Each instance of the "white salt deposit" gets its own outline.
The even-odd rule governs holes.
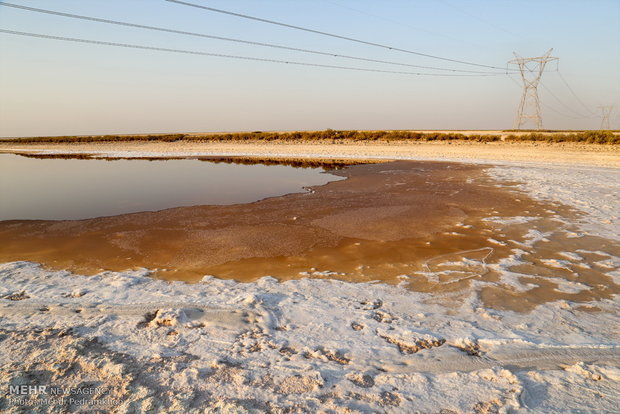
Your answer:
[[[584,232],[609,238],[620,240],[620,169],[571,165],[541,164],[529,165],[498,165],[488,170],[489,174],[499,180],[514,181],[522,183],[516,187],[537,199],[559,202],[577,209],[585,214],[579,222]]]
[[[583,291],[591,289],[590,287],[582,283],[570,281],[565,279],[558,278],[554,278],[553,281],[557,286],[554,290],[564,293],[571,293],[569,294],[579,293]]]
[[[563,269],[571,271],[571,267],[570,266],[572,263],[568,261],[564,260],[552,259],[541,259],[540,261],[545,265],[551,267],[559,269]]]
[[[0,365],[19,364],[14,356],[26,352],[28,362],[44,351],[27,342],[10,339],[24,330],[72,328],[64,342],[90,340],[116,357],[101,360],[101,371],[139,372],[142,364],[159,361],[162,371],[151,371],[151,382],[169,387],[159,398],[180,399],[186,403],[204,393],[212,396],[207,404],[229,404],[233,413],[250,400],[255,407],[265,406],[290,407],[301,404],[305,412],[334,407],[355,407],[362,412],[387,411],[403,412],[448,410],[471,411],[486,407],[501,410],[537,410],[550,404],[588,411],[620,403],[620,388],[615,368],[620,357],[617,300],[596,303],[605,312],[591,314],[567,302],[550,303],[525,314],[484,309],[474,296],[449,308],[436,303],[437,297],[382,284],[350,283],[331,280],[305,279],[280,283],[268,277],[246,284],[206,277],[201,283],[166,282],[149,278],[147,271],[106,272],[90,277],[47,271],[33,263],[17,262],[0,265],[0,297],[23,293],[21,300],[0,299],[0,316],[5,334]],[[124,408],[144,403],[138,377],[126,384],[129,392]],[[565,395],[567,388],[585,385],[603,396],[594,400]],[[585,361],[597,361],[579,365],[588,372],[602,373],[600,381],[583,381],[583,374],[561,369]],[[10,383],[24,379],[14,375],[5,379]]]
[[[489,241],[491,243],[501,246],[506,246],[507,244],[507,243],[493,239],[494,238],[488,238],[487,241]]]
[[[499,224],[505,225],[524,224],[538,219],[535,217],[523,216],[507,217],[503,217],[494,216],[488,217],[483,219],[483,221]]]
[[[559,252],[558,254],[572,261],[583,261],[584,259],[583,257],[573,252]]]

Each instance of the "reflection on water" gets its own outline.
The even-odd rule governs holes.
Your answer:
[[[259,158],[247,156],[195,156],[191,157],[181,156],[172,156],[164,158],[167,160],[176,159],[196,159],[203,161],[214,163],[240,164],[247,165],[283,165],[298,168],[322,168],[327,171],[330,170],[341,169],[347,166],[353,165],[382,162],[377,160],[337,159],[294,158],[270,157],[266,157],[262,156]],[[163,157],[131,157],[107,156],[103,157],[91,154],[84,153],[64,154],[45,154],[17,153],[17,155],[28,158],[41,159],[88,159],[111,160],[138,160],[161,161]]]
[[[144,211],[155,211],[174,207],[213,204],[223,205],[253,202],[264,198],[302,191],[305,186],[322,185],[342,178],[324,172],[319,168],[297,168],[281,165],[248,165],[205,162],[195,159],[149,160],[124,160],[29,158],[11,154],[0,154],[0,220],[27,219],[41,219],[54,220],[81,219]]]

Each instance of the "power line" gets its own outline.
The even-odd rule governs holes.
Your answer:
[[[8,30],[0,28],[0,33],[37,38],[63,41],[79,43],[100,45],[165,52],[225,58],[285,64],[310,67],[314,67],[349,70],[356,71],[382,73],[406,75],[427,76],[450,77],[496,76],[492,74],[484,75],[452,74],[445,74],[412,72],[396,71],[365,68],[312,63],[253,57],[234,55],[179,49],[157,47],[131,44],[102,41],[84,39],[68,37],[64,37],[33,33]]]
[[[569,115],[560,111],[549,105],[544,103],[545,102],[541,102],[542,106],[553,111],[554,112],[564,117],[572,119],[577,119],[581,120],[585,118],[580,116],[575,116]]]
[[[6,3],[0,3],[0,6],[4,6],[29,11],[70,18],[129,27],[190,36],[233,42],[257,46],[267,47],[319,55],[349,59],[368,62],[395,65],[400,66],[445,71],[481,74],[498,73],[496,72],[486,72],[425,66],[389,61],[340,54],[286,46],[282,45],[238,39],[172,29],[138,24],[106,19],[67,13],[13,4],[4,2]]]
[[[513,78],[511,74],[508,74],[508,78],[512,80],[515,85],[520,89],[522,88],[522,86],[518,81]]]
[[[592,114],[596,113],[590,109],[578,96],[570,86],[563,76],[559,70],[558,69],[558,74],[563,83],[564,83],[569,90],[576,99],[586,110]]]
[[[592,116],[582,114],[573,109],[567,105],[550,90],[544,83],[540,82],[540,86],[541,84],[545,90],[561,105],[568,110],[573,113],[579,118],[592,118]]]
[[[465,61],[437,56],[395,47],[349,37],[303,27],[261,18],[215,8],[195,4],[177,0],[165,0],[165,1],[177,4],[201,9],[242,18],[280,26],[312,33],[353,42],[400,52],[431,58],[456,63],[499,70],[506,71],[506,68],[481,64]]]

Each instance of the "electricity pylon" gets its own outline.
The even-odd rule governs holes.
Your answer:
[[[514,129],[521,129],[528,119],[532,119],[539,131],[543,126],[540,105],[537,88],[547,63],[554,60],[558,60],[559,58],[550,56],[553,49],[549,49],[549,51],[542,56],[529,58],[524,58],[513,52],[516,58],[508,62],[508,64],[514,64],[518,66],[523,82],[524,88],[514,125]]]
[[[598,109],[601,109],[602,115],[601,126],[601,130],[610,130],[610,118],[611,114],[615,108],[615,106],[613,105],[599,105]]]

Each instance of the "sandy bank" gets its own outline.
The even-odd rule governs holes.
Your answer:
[[[264,142],[242,143],[208,142],[201,143],[183,142],[151,142],[92,143],[58,144],[22,144],[0,143],[0,152],[35,152],[64,154],[87,153],[105,156],[137,157],[144,156],[167,156],[234,155],[282,157],[377,159],[391,160],[396,159],[445,160],[473,162],[534,162],[557,163],[611,167],[620,167],[620,147],[608,145],[563,143],[513,143],[509,142],[475,143],[463,142],[422,142],[418,143],[404,142],[316,142],[299,144],[287,142]]]

